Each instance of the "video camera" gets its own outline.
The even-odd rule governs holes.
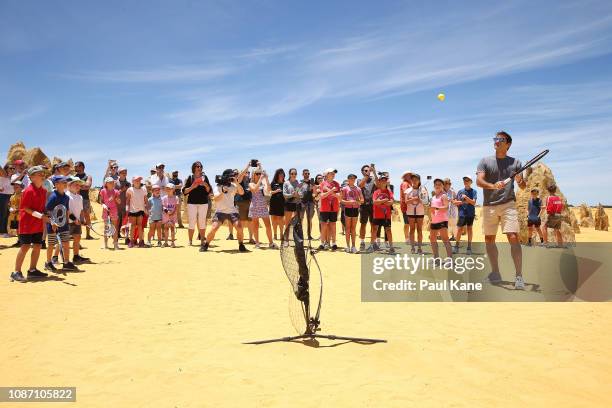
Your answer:
[[[231,169],[227,169],[221,174],[223,175],[216,175],[215,178],[215,183],[220,186],[229,187],[234,180],[235,182],[234,171]]]

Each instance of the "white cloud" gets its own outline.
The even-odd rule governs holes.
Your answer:
[[[165,82],[179,82],[206,81],[225,76],[233,72],[233,68],[226,66],[201,67],[197,66],[169,66],[157,68],[134,70],[94,71],[85,72],[69,75],[68,77],[92,81],[111,82],[140,83]]]

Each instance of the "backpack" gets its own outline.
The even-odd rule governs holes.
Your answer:
[[[563,210],[564,206],[563,202],[560,197],[556,196],[549,196],[547,199],[546,210],[548,214],[560,214]]]

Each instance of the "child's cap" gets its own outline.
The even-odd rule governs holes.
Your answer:
[[[329,173],[337,173],[337,170],[333,168],[330,168],[326,169],[323,173],[324,177],[325,176]]]
[[[17,180],[12,182],[11,181],[11,185],[16,186],[14,185],[23,186],[23,184],[21,180]]]
[[[533,192],[538,193],[539,193],[539,189],[535,188],[534,188],[530,190],[532,191],[530,192],[535,193]]]
[[[173,190],[175,189],[175,185],[172,183],[168,183],[165,187],[166,189]]]
[[[104,179],[104,183],[106,184],[107,183],[115,183],[115,179],[113,179],[113,178],[109,176]]]
[[[34,166],[28,169],[28,175],[31,176],[34,174],[39,173],[44,173],[45,171],[44,167],[39,165],[38,166]]]
[[[464,175],[462,179],[465,181],[466,179],[472,181],[472,179],[470,175]]]
[[[54,175],[56,176],[52,176],[51,180],[53,184],[64,183],[68,182],[68,178],[64,176],[58,175]]]
[[[83,184],[85,182],[79,178],[75,176],[69,176],[68,179],[68,181],[70,184],[75,183]]]
[[[356,179],[357,177],[356,175],[351,173],[351,175],[350,173],[347,177],[347,179]]]
[[[161,188],[162,187],[158,184],[154,184],[151,186],[152,190],[160,190]]]
[[[15,165],[23,165],[24,163],[24,161],[20,159],[16,160],[12,163]]]
[[[142,176],[133,176],[132,181],[141,181],[143,179]]]

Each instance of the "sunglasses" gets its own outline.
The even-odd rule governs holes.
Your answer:
[[[494,137],[493,140],[496,143],[506,142],[506,139],[503,137]]]
[[[297,175],[297,173],[295,172],[291,172],[290,175]]]
[[[196,165],[195,168],[202,168],[202,166],[200,165]]]

